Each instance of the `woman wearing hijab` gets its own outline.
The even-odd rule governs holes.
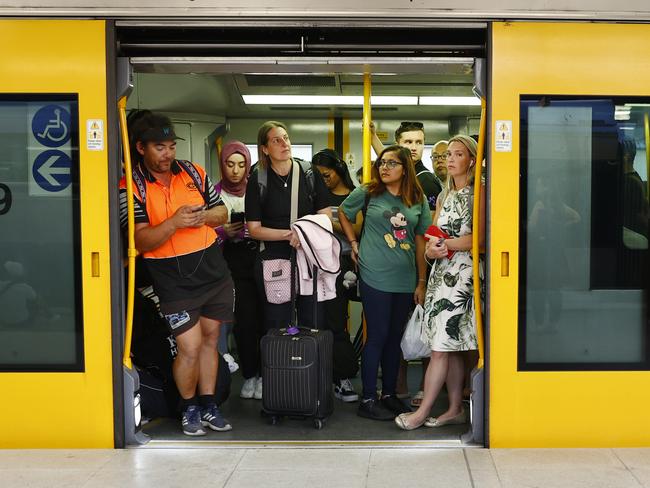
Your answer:
[[[247,399],[262,399],[262,383],[260,373],[260,361],[259,342],[263,333],[262,328],[263,320],[261,315],[262,305],[255,282],[253,272],[255,258],[258,251],[258,243],[250,237],[244,218],[244,209],[245,195],[251,164],[251,156],[246,146],[238,141],[231,141],[223,147],[220,160],[222,180],[215,186],[228,210],[229,216],[227,223],[216,229],[223,246],[223,255],[230,269],[235,287],[235,325],[233,330],[244,380],[240,396]]]
[[[351,247],[341,227],[338,217],[338,208],[355,188],[350,176],[347,165],[333,149],[323,149],[313,156],[312,162],[320,172],[329,191],[328,204],[332,210],[333,230],[341,242],[341,271],[337,278],[336,285],[336,298],[325,302],[325,319],[327,326],[333,333],[334,369],[333,373],[334,393],[339,400],[346,402],[358,402],[358,395],[355,391],[350,379],[357,375],[358,367],[357,359],[346,327],[348,318],[348,291],[343,284],[346,272],[355,269],[350,255]]]

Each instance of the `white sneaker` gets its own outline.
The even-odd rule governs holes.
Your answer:
[[[334,385],[334,393],[335,397],[344,402],[357,402],[359,398],[357,393],[356,393],[352,384],[349,379],[343,379],[337,384],[336,382]]]
[[[260,400],[262,399],[263,391],[263,386],[262,377],[258,377],[257,380],[255,388],[254,397],[255,399]]]
[[[241,388],[240,397],[246,399],[253,399],[256,389],[256,383],[257,377],[252,377],[245,380]]]
[[[238,363],[234,360],[233,356],[228,353],[222,354],[224,359],[227,363],[231,374],[232,373],[236,372],[239,368],[239,367]]]

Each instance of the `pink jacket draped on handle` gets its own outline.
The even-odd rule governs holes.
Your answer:
[[[317,301],[326,301],[336,297],[336,279],[340,271],[340,259],[341,245],[337,237],[332,231],[332,222],[326,214],[306,215],[295,221],[291,227],[297,234],[300,240],[300,246],[297,250],[296,257],[298,268],[299,295],[313,295],[313,265],[318,266],[317,281]]]

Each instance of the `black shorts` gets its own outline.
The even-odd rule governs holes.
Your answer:
[[[171,334],[177,336],[191,328],[198,323],[200,317],[226,322],[231,322],[234,318],[234,286],[231,278],[227,277],[221,280],[208,292],[194,298],[190,298],[174,301],[160,303],[160,309],[165,318]]]

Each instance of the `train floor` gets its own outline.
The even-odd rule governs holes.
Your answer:
[[[334,411],[320,431],[316,429],[312,420],[283,418],[277,425],[271,425],[269,421],[261,415],[261,400],[241,399],[239,395],[243,379],[238,371],[232,377],[232,387],[229,399],[222,407],[222,412],[234,427],[231,431],[222,433],[209,431],[206,436],[194,438],[184,435],[180,428],[180,420],[168,418],[159,418],[151,421],[143,426],[143,431],[150,436],[152,446],[162,443],[171,443],[188,441],[206,444],[220,443],[231,444],[243,443],[278,444],[313,444],[317,445],[330,443],[371,444],[381,445],[381,443],[432,446],[462,446],[460,436],[469,430],[469,424],[444,426],[436,429],[423,427],[412,431],[402,431],[391,421],[376,421],[358,417],[356,413],[358,403],[345,403],[335,399]],[[416,394],[422,367],[418,364],[411,364],[409,368],[408,380],[410,394]],[[441,413],[447,408],[447,398],[443,390],[432,411],[432,416]],[[360,377],[353,380],[357,392],[361,391]]]

